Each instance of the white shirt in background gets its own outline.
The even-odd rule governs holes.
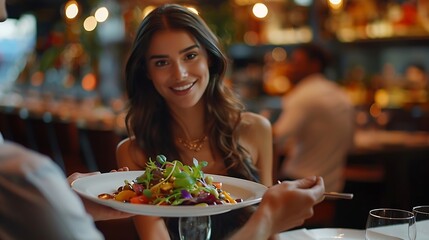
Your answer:
[[[284,163],[281,170],[282,177],[286,177],[296,179],[315,175],[324,177],[326,191],[341,191],[344,186],[343,170],[345,163],[347,153],[352,146],[354,131],[354,108],[348,97],[337,84],[328,80],[322,74],[314,74],[304,79],[287,95],[282,99],[283,107],[282,113],[274,125],[275,133],[278,139],[286,140],[288,141],[293,139],[294,144],[292,149]]]

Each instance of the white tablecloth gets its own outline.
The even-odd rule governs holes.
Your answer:
[[[327,240],[332,239],[332,240],[336,239],[351,240],[360,240],[365,239],[365,230],[352,229],[336,228],[329,228],[311,229],[307,229],[304,228],[300,229],[284,232],[280,234],[280,239],[283,240]]]

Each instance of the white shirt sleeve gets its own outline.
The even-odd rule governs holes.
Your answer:
[[[75,239],[104,239],[96,229],[92,218],[87,213],[80,198],[72,191],[65,177],[57,166],[53,164],[48,164],[37,169],[27,175],[29,181],[31,181],[43,194],[47,200],[52,206],[58,216],[58,220],[57,225],[63,229],[65,234]]]
[[[25,149],[17,145],[6,143],[0,145],[0,198],[2,203],[0,207],[0,215],[5,216],[5,221],[7,224],[0,226],[0,239],[89,239],[93,240],[104,239],[103,235],[98,231],[90,215],[86,213],[84,206],[80,199],[71,189],[62,171],[51,159],[39,154]]]

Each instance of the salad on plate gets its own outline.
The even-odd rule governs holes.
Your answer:
[[[112,193],[102,193],[98,195],[98,199],[113,199],[120,202],[124,202],[134,204],[167,205],[176,206],[181,205],[194,205],[201,206],[231,204],[235,204],[242,201],[242,199],[236,199],[231,196],[230,193],[222,189],[222,182],[218,182],[214,181],[211,175],[206,176],[202,170],[208,164],[205,161],[199,162],[194,157],[193,162],[193,166],[188,166],[177,160],[172,161],[168,161],[164,155],[158,155],[155,161],[149,159],[144,173],[132,180],[124,180],[124,184]]]

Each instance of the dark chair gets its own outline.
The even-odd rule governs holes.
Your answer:
[[[2,124],[5,129],[1,130],[4,135],[5,139],[15,142],[33,150],[37,150],[36,142],[33,130],[31,124],[27,121],[29,117],[29,113],[26,109],[22,109],[18,111],[7,111],[3,113]]]
[[[52,123],[53,122],[52,115],[47,112],[40,116],[36,116],[30,117],[26,119],[27,124],[30,129],[30,131],[26,133],[33,136],[35,142],[34,146],[35,150],[43,154],[48,156],[56,162],[63,170],[66,174],[65,164],[61,152],[60,147],[57,140],[58,138]]]
[[[0,132],[2,135],[4,139],[8,140],[13,141],[13,137],[11,129],[10,124],[7,117],[7,113],[3,112],[5,111],[4,110],[0,111]]]
[[[116,156],[116,146],[122,139],[113,129],[109,129],[79,128],[79,135],[81,150],[82,150],[85,162],[89,170],[92,171],[108,172],[113,169],[117,169]]]
[[[90,172],[84,161],[83,156],[80,145],[79,132],[78,128],[75,122],[71,121],[66,121],[57,119],[51,123],[55,132],[60,151],[63,158],[67,176],[75,172]]]

